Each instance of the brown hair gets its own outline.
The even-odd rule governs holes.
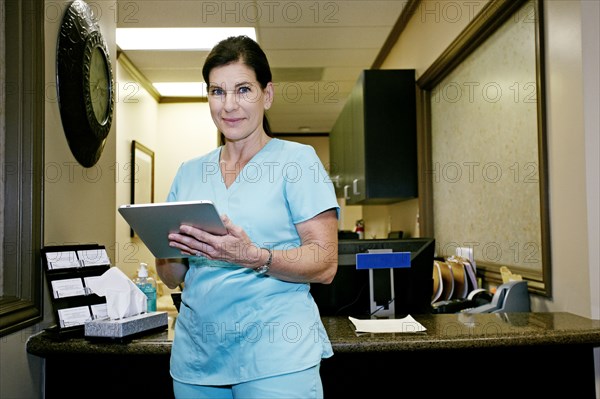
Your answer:
[[[266,55],[259,45],[253,40],[246,35],[230,37],[219,42],[210,52],[202,68],[202,74],[204,79],[207,84],[209,83],[209,75],[212,69],[239,61],[250,68],[255,72],[257,80],[263,90],[266,88],[268,83],[272,81],[272,73]],[[263,116],[263,128],[268,136],[272,136],[272,134],[268,120],[265,113]]]

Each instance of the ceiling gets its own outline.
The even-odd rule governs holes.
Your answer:
[[[371,67],[407,2],[398,0],[351,0],[323,1],[307,0],[285,1],[251,1],[147,0],[139,2],[119,0],[119,12],[118,27],[200,27],[255,26],[257,34],[257,40],[267,55],[272,70],[275,89],[275,101],[268,114],[273,133],[329,133],[361,71]],[[201,68],[207,53],[202,51],[128,51],[123,52],[136,69],[150,82],[202,81]]]

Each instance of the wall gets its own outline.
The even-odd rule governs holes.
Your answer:
[[[118,94],[116,107],[118,116],[116,120],[117,136],[117,142],[116,155],[119,172],[116,177],[116,206],[131,203],[131,174],[132,170],[131,157],[131,146],[134,139],[150,149],[156,150],[158,138],[158,103],[129,73],[118,61],[115,67],[117,80],[116,85]],[[113,261],[127,276],[134,277],[140,261],[152,265],[154,260],[150,253],[137,237],[130,237],[130,227],[119,214],[115,212],[115,251]]]
[[[583,90],[584,94],[583,99],[586,159],[586,178],[588,217],[588,233],[590,269],[590,284],[592,309],[591,314],[593,319],[600,319],[600,248],[597,244],[600,240],[600,158],[599,154],[600,146],[600,116],[598,112],[600,108],[600,73],[600,27],[598,23],[600,19],[600,3],[595,1],[584,1],[582,5],[582,70],[585,83]],[[599,358],[598,364],[600,364],[600,347],[597,354]],[[600,384],[597,391],[600,392]]]
[[[208,103],[203,103],[193,103],[161,104],[159,108],[159,135],[158,142],[160,150],[157,162],[157,168],[161,170],[157,188],[157,201],[165,201],[173,179],[182,162],[204,154],[216,148],[218,143],[218,136],[216,128],[211,118]]]
[[[554,285],[554,301],[540,299],[534,304],[544,310],[554,311],[563,310],[590,317],[591,308],[589,284],[589,270],[587,226],[586,184],[585,163],[585,135],[583,123],[583,93],[581,31],[581,10],[570,2],[560,1],[554,1],[545,3],[546,31],[547,105],[548,141],[551,241],[553,267],[552,271],[553,281],[561,283]]]
[[[84,168],[75,160],[68,146],[62,126],[59,108],[54,89],[56,79],[55,58],[57,37],[60,26],[61,18],[53,18],[53,12],[58,2],[48,2],[45,32],[46,64],[45,72],[47,85],[45,115],[45,169],[44,202],[44,245],[64,245],[68,243],[97,243],[106,245],[109,255],[112,259],[115,226],[114,219],[115,191],[115,176],[119,166],[116,162],[116,121],[118,113],[114,115],[113,122],[101,156],[97,164],[89,168]],[[116,24],[112,18],[100,16],[99,20],[100,28],[107,42],[114,67],[116,57],[115,34]],[[102,13],[109,13],[111,6],[116,2],[104,1],[97,4]],[[63,2],[65,8],[70,2]]]
[[[586,83],[583,89],[583,99],[586,163],[586,178],[588,221],[588,242],[590,275],[591,317],[595,319],[600,319],[600,249],[597,244],[600,240],[600,120],[600,116],[597,111],[600,107],[600,74],[600,27],[598,23],[600,19],[600,3],[595,1],[584,1],[581,8],[582,24],[582,68],[583,78]],[[596,394],[600,397],[600,346],[594,350],[594,356],[596,368]]]

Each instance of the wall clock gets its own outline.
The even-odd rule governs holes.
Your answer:
[[[102,153],[112,122],[114,106],[114,89],[112,68],[108,49],[91,8],[83,0],[75,0],[67,9],[63,18],[58,39],[57,54],[57,83],[58,99],[62,124],[69,147],[76,160],[84,167],[90,167],[96,164]]]

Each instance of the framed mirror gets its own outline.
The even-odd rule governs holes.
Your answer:
[[[420,206],[422,218],[422,234],[436,237],[437,256],[454,256],[457,247],[472,247],[478,271],[487,283],[502,284],[500,269],[503,265],[528,282],[529,291],[551,297],[551,271],[545,123],[542,1],[507,1],[491,0],[449,47],[417,81],[420,108],[419,127],[421,159]]]
[[[131,150],[131,203],[135,204],[150,203],[154,202],[154,152],[150,149],[137,141],[133,140]],[[133,229],[131,229],[131,238],[135,235]]]
[[[43,245],[44,167],[44,110],[46,98],[38,93],[45,93],[44,66],[44,1],[9,1],[0,3],[0,52],[2,59],[0,63],[0,123],[0,232],[3,244],[0,250],[0,337],[4,337],[42,321],[44,296],[40,249]]]

